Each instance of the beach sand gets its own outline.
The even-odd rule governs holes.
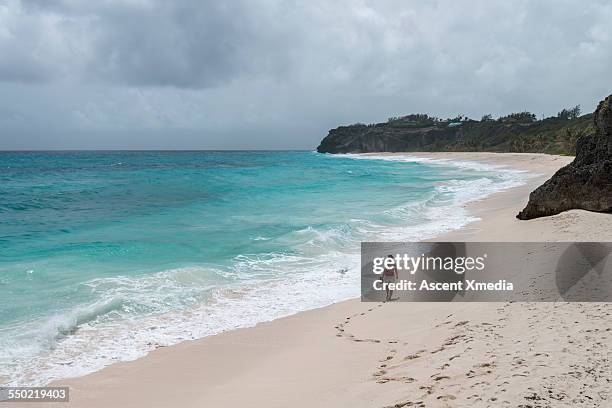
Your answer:
[[[132,362],[116,364],[81,378],[59,381],[52,385],[70,385],[72,402],[52,406],[105,407],[222,407],[237,406],[260,407],[547,407],[612,407],[612,305],[602,303],[367,303],[352,300],[270,322],[156,350],[145,357]],[[527,185],[502,192],[468,205],[468,210],[482,220],[436,239],[442,241],[612,241],[612,215],[570,211],[557,216],[521,222],[514,217],[525,204],[530,192],[572,158],[533,154],[450,153],[416,153],[409,155],[439,159],[479,161],[526,170],[540,175],[528,180]]]

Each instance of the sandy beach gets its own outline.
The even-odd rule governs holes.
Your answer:
[[[136,361],[111,365],[103,370],[80,378],[58,381],[54,385],[69,385],[71,403],[52,406],[95,407],[203,407],[207,406],[294,407],[601,407],[612,406],[612,305],[604,303],[364,303],[351,300],[255,326],[159,349]],[[505,166],[535,174],[525,185],[498,193],[468,205],[467,210],[482,220],[436,239],[445,241],[612,241],[612,215],[570,211],[556,216],[521,222],[514,217],[527,201],[528,193],[573,158],[538,154],[449,153],[415,153],[409,155],[433,159],[475,161]]]

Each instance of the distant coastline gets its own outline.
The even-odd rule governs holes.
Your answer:
[[[411,152],[471,152],[482,152],[544,153],[562,155],[574,155],[577,138],[593,132],[593,114],[580,115],[580,106],[562,110],[555,116],[537,120],[535,114],[528,112],[513,113],[494,119],[489,115],[485,115],[479,121],[461,115],[454,118],[442,119],[424,114],[415,114],[389,118],[387,122],[366,125],[360,123],[332,128],[317,148],[317,152],[326,153]]]

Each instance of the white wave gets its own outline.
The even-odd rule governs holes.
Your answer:
[[[522,170],[508,168],[508,165],[494,164],[468,160],[435,158],[430,158],[415,156],[411,156],[409,153],[393,155],[379,154],[356,154],[348,153],[346,154],[338,154],[330,157],[349,158],[360,160],[376,160],[413,163],[424,163],[432,165],[442,165],[480,171],[497,171],[501,170],[519,174],[524,174],[529,172]]]
[[[104,292],[105,297],[117,292],[131,293],[132,298],[127,303],[119,297],[113,304],[99,302],[51,319],[43,326],[32,325],[27,331],[23,326],[12,328],[21,332],[22,336],[13,336],[14,344],[2,344],[2,350],[13,350],[9,355],[0,355],[0,361],[4,362],[1,375],[10,379],[6,385],[43,385],[55,379],[79,376],[98,370],[114,362],[132,360],[143,356],[157,347],[175,344],[185,340],[196,339],[241,327],[247,327],[309,309],[320,307],[358,295],[358,257],[346,257],[338,253],[330,253],[326,259],[292,256],[274,256],[267,259],[243,257],[237,263],[237,274],[242,269],[266,271],[266,277],[255,278],[249,273],[249,278],[236,284],[223,284],[208,288],[208,297],[203,302],[187,302],[183,299],[184,285],[179,282],[182,270],[167,271],[147,277],[135,278],[120,277],[96,280],[92,286],[115,286],[117,290]],[[39,339],[44,335],[52,339],[53,345],[42,342],[23,343],[26,338]],[[153,288],[160,281],[166,282],[160,288]],[[117,312],[116,318],[109,317],[108,312]],[[176,277],[173,283],[167,282],[170,276]],[[150,310],[149,314],[142,314],[144,310]],[[159,294],[164,300],[156,299]]]
[[[254,241],[266,241],[271,239],[272,238],[262,236],[258,236],[254,238],[251,239]]]

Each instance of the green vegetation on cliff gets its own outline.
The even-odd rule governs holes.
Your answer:
[[[563,109],[557,116],[537,120],[534,114],[527,112],[514,113],[494,119],[489,115],[485,115],[478,121],[461,116],[444,120],[424,114],[415,114],[399,117],[391,117],[386,123],[349,125],[330,130],[317,149],[319,152],[336,153],[423,151],[480,151],[503,152],[535,152],[571,155],[575,154],[576,139],[593,132],[593,114],[580,116],[580,106],[568,109]]]

